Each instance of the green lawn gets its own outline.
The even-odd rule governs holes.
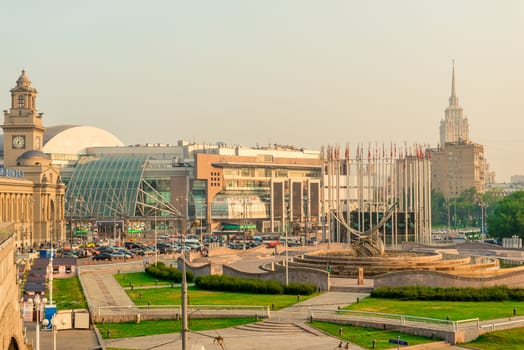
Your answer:
[[[104,339],[108,339],[132,337],[181,332],[181,320],[157,320],[153,321],[143,321],[139,323],[130,322],[118,323],[105,323],[107,324],[97,323],[96,325]],[[198,331],[226,328],[249,323],[255,322],[256,318],[249,318],[214,319],[190,319],[188,324],[189,330]]]
[[[409,346],[435,341],[430,338],[402,333],[395,331],[386,331],[378,329],[370,328],[355,327],[347,325],[314,321],[310,325],[323,331],[339,338],[346,342],[351,342],[367,349],[372,349],[373,341],[375,339],[376,349],[390,349],[395,347],[396,345],[389,343],[389,339],[396,339],[399,335],[401,340],[407,341]],[[342,335],[339,337],[339,330],[342,329]]]
[[[481,320],[485,320],[509,317],[513,315],[513,309],[516,308],[518,316],[524,314],[524,302],[505,301],[501,302],[478,302],[422,301],[406,301],[390,299],[374,298],[368,297],[360,300],[360,303],[347,306],[345,309],[396,314],[400,314],[433,318],[440,319],[445,319],[448,315],[450,320],[459,320],[477,318]]]
[[[132,273],[122,273],[113,275],[117,282],[123,287],[129,287],[130,283],[135,287],[147,286],[164,285],[170,285],[170,281],[159,280],[152,277],[145,272],[134,272]]]
[[[514,329],[508,330],[488,333],[481,336],[474,341],[469,343],[465,344],[468,348],[474,349],[491,350],[498,350],[502,349],[507,350],[521,350],[524,346],[524,328],[518,328]]]
[[[273,303],[276,310],[293,305],[297,302],[297,296],[293,295],[279,295],[257,294],[229,292],[208,291],[196,289],[196,287],[188,287],[188,300],[190,305],[229,305],[272,306]],[[178,287],[173,288],[168,287],[164,288],[125,290],[136,305],[147,305],[148,301],[152,305],[181,305],[181,289]],[[316,293],[310,296],[301,296],[300,301],[306,300],[319,294]]]
[[[78,276],[62,279],[53,279],[53,298],[57,306],[57,310],[78,309],[87,309],[87,304],[79,281]]]

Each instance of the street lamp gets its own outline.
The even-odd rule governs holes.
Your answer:
[[[158,266],[158,249],[157,230],[157,214],[156,209],[155,207],[154,214],[154,232],[155,250],[155,266]]]
[[[187,293],[186,265],[185,255],[186,251],[184,248],[185,246],[185,235],[182,235],[182,270],[181,293],[181,297],[182,327],[181,335],[182,339],[182,350],[186,350],[187,343],[188,323],[188,316]],[[186,234],[189,234],[191,228],[200,226],[200,221],[196,220],[189,225],[187,229]]]
[[[56,337],[58,330],[58,326],[61,325],[65,325],[65,320],[63,319],[60,320],[62,321],[58,321],[58,319],[55,314],[52,318],[51,321],[53,336],[53,350],[56,350]],[[49,320],[45,319],[42,322],[43,326],[46,327],[49,325]]]
[[[47,300],[45,297],[43,298],[40,297],[40,294],[36,294],[34,298],[29,298],[28,301],[29,303],[32,307],[32,309],[36,310],[36,320],[35,341],[35,350],[40,350],[40,312],[41,307],[46,304]]]

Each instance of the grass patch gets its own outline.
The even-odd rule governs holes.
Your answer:
[[[149,275],[145,272],[133,272],[131,273],[122,273],[113,275],[116,281],[123,287],[129,287],[131,283],[135,287],[149,286],[162,285],[170,285],[171,282],[158,279]]]
[[[459,320],[475,318],[482,320],[505,318],[513,316],[513,309],[516,308],[518,316],[524,314],[524,302],[509,301],[493,302],[466,302],[434,301],[407,301],[390,299],[374,298],[365,298],[356,303],[346,307],[344,309],[408,315],[434,318],[439,319],[445,319],[449,316],[449,320]]]
[[[60,279],[53,279],[53,298],[58,310],[77,309],[87,309],[87,304],[78,276],[73,276],[75,277]]]
[[[181,332],[181,320],[156,320],[152,321],[142,321],[139,323],[130,322],[118,323],[97,323],[96,325],[104,339],[109,339],[133,337]],[[188,325],[191,330],[196,331],[200,331],[226,328],[249,323],[257,322],[253,316],[248,318],[205,319],[190,319]]]
[[[313,321],[310,325],[332,335],[341,339],[346,342],[350,342],[371,350],[375,339],[376,349],[388,349],[395,348],[396,345],[389,343],[389,339],[396,339],[399,335],[401,340],[407,341],[410,346],[425,343],[434,342],[431,338],[407,334],[401,333],[397,331],[387,330],[386,331],[372,328],[354,327],[354,326],[323,322]],[[342,335],[339,337],[339,330],[342,329]]]
[[[190,305],[247,305],[270,306],[274,304],[275,310],[290,306],[297,303],[297,295],[273,295],[245,293],[210,291],[200,290],[195,287],[188,287],[188,300]],[[181,291],[180,287],[171,288],[167,287],[165,288],[158,288],[134,290],[125,290],[129,296],[136,305],[147,305],[148,301],[152,305],[181,305]],[[306,300],[314,296],[318,295],[318,292],[310,296],[300,296],[300,301]]]
[[[501,349],[508,350],[517,350],[522,349],[524,342],[524,328],[517,328],[515,329],[492,332],[482,335],[474,341],[466,344],[468,348],[476,349],[491,350],[497,350]]]

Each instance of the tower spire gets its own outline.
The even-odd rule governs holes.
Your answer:
[[[455,82],[454,65],[454,58],[452,61],[452,85],[451,96],[456,96],[455,91]]]
[[[452,61],[452,80],[451,95],[449,99],[449,102],[450,106],[458,106],[458,98],[456,95],[455,81],[454,64],[454,58]]]

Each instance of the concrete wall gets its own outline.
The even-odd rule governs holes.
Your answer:
[[[389,273],[374,277],[374,288],[386,286],[396,287],[403,286],[412,286],[414,285],[436,287],[473,287],[477,288],[504,285],[513,288],[524,288],[524,270],[514,270],[502,275],[478,277],[469,277],[457,276],[440,272],[432,271],[406,271]]]
[[[234,277],[253,278],[264,280],[276,280],[285,283],[285,269],[277,265],[269,264],[270,266],[266,267],[267,272],[253,273],[238,270],[230,266],[210,263],[199,266],[192,265],[186,262],[186,270],[192,272],[194,276],[213,275],[229,275]],[[330,281],[328,272],[317,269],[289,266],[288,277],[289,282],[305,282],[312,283],[323,291],[326,291],[330,289]],[[177,264],[177,269],[182,270],[182,259],[178,259]]]
[[[305,282],[312,283],[323,291],[328,291],[330,288],[330,284],[329,273],[327,272],[316,269],[306,268],[289,267],[288,274],[288,281],[292,283],[297,282]],[[272,271],[259,273],[252,273],[241,271],[229,266],[225,265],[223,267],[223,274],[236,277],[249,278],[254,278],[264,280],[276,280],[282,283],[285,283],[286,277],[285,269],[277,269],[276,271]]]
[[[460,329],[456,331],[452,331],[429,329],[418,327],[404,326],[396,324],[390,324],[375,322],[371,320],[356,320],[345,317],[338,317],[334,316],[332,317],[319,316],[311,318],[314,320],[342,324],[348,324],[361,327],[373,328],[387,330],[395,330],[404,333],[436,338],[445,340],[452,344],[462,343],[471,341],[477,338],[480,334],[478,328],[474,327],[466,329]]]
[[[0,321],[0,349],[8,349],[11,343],[17,344],[19,350],[26,350],[26,345],[24,344],[23,325],[20,310],[19,297],[18,295],[19,291],[17,267],[15,263],[15,235],[7,236],[0,236]]]

